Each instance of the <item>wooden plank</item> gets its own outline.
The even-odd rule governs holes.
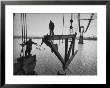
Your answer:
[[[73,38],[72,39],[70,46],[68,53],[68,57],[70,57],[71,50],[72,50],[72,54],[73,56],[74,52],[75,40],[77,33],[75,33],[75,37]]]
[[[45,35],[44,38],[45,40],[45,38],[49,40],[59,40],[69,38],[74,38],[75,37],[74,33],[73,35],[56,35],[52,36],[48,35]]]
[[[45,44],[51,48],[51,49],[61,62],[63,65],[64,67],[64,63],[65,64],[63,59],[59,52],[58,51],[55,47],[53,43],[49,41],[44,41]]]
[[[66,38],[65,41],[65,64],[68,59],[68,51],[67,53],[68,49],[68,38]]]
[[[74,51],[75,43],[75,38],[72,38],[73,43],[72,46],[72,55],[74,55]]]
[[[78,51],[77,49],[74,54],[75,55],[72,55],[68,61],[67,61],[65,65],[65,69],[67,69],[70,64],[77,53]]]
[[[72,51],[73,40],[72,40],[70,45],[68,53],[68,57],[70,57],[71,49]]]

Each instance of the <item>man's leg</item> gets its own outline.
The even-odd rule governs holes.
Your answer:
[[[30,52],[28,52],[28,56],[30,56]]]
[[[52,29],[52,36],[54,36],[54,33]]]
[[[54,35],[54,30],[53,32],[53,37]]]
[[[51,31],[51,37],[52,35],[52,29]]]
[[[25,51],[25,56],[27,56],[27,51]]]
[[[51,35],[51,28],[50,30],[50,37]]]

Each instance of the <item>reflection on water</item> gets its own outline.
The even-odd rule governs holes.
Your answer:
[[[97,73],[97,41],[88,40],[84,40],[84,43],[86,44],[78,44],[78,40],[76,40],[75,45],[75,50],[78,50],[78,52],[69,66],[69,67],[66,71],[67,75],[96,75]],[[43,75],[56,75],[57,73],[57,71],[62,70],[62,66],[60,62],[57,57],[54,53],[51,53],[51,49],[47,46],[44,43],[41,48],[41,50],[37,49],[35,45],[32,46],[32,54],[36,54],[37,60],[35,70],[38,74]],[[19,39],[14,39],[14,52],[13,50],[14,64],[16,61],[16,57],[17,59],[20,55],[21,47],[19,44],[21,43],[21,40]],[[61,43],[63,42],[61,40],[59,45],[59,41],[54,41],[54,43],[57,43],[59,48],[58,50],[64,58],[65,51],[64,53],[65,50],[64,45],[65,47],[65,43]],[[40,45],[42,40],[40,39],[33,39],[33,41],[38,43]],[[69,43],[70,45],[70,42]]]

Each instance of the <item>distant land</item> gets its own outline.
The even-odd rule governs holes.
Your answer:
[[[97,37],[83,37],[83,40],[97,40]],[[76,37],[77,40],[79,40],[79,37]]]
[[[96,36],[93,36],[89,37],[83,37],[84,40],[97,40],[97,37]],[[44,37],[42,36],[43,37],[39,36],[29,36],[26,38],[30,39],[28,38],[37,39],[42,39]],[[21,39],[23,37],[21,36],[13,36],[14,39]],[[77,40],[79,40],[79,37],[76,37]]]
[[[44,37],[36,36],[27,36],[28,40],[29,38],[36,39],[42,39]],[[18,39],[22,38],[22,36],[13,36],[14,39]]]

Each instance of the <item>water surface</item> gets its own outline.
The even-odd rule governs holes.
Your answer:
[[[97,41],[89,40],[84,40],[84,44],[78,44],[78,40],[76,40],[75,45],[75,50],[78,50],[78,52],[74,58],[66,71],[67,75],[96,75],[97,73]],[[35,70],[39,75],[56,75],[58,70],[62,71],[62,65],[61,63],[55,55],[56,54],[52,53],[50,48],[44,44],[43,44],[40,49],[42,50],[36,49],[35,45],[32,46],[32,53],[33,55],[36,54],[36,58],[37,60]],[[20,55],[21,47],[19,44],[21,43],[21,39],[14,39],[14,50],[13,50],[14,63],[16,63],[16,57],[17,59]],[[64,53],[65,49],[65,43],[61,43],[63,42],[61,40],[59,44],[59,41],[55,41],[53,42],[58,44],[58,48],[59,48],[58,50],[64,58],[65,51]],[[33,39],[33,41],[38,43],[40,45],[42,40],[40,39]],[[70,42],[69,43],[70,45]]]

